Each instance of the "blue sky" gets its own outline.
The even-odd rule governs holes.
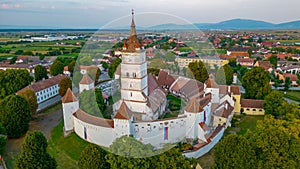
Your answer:
[[[0,0],[0,25],[11,25],[53,27],[66,28],[98,28],[120,17],[129,16],[132,8],[134,8],[137,14],[148,12],[164,13],[181,17],[193,23],[206,22],[212,23],[237,18],[254,19],[277,23],[299,20],[300,16],[299,10],[300,2],[299,0],[215,0],[140,0],[65,0],[61,1],[55,0]],[[163,19],[157,15],[152,17],[148,17],[149,23],[152,20],[159,21],[163,20],[169,23],[168,19]],[[143,26],[147,25],[147,21],[143,20],[140,25]]]

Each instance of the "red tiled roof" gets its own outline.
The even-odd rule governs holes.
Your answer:
[[[227,86],[227,89],[230,88],[230,91],[229,92],[234,94],[235,95],[240,95],[240,86]]]
[[[294,74],[291,74],[285,73],[283,74],[284,78],[289,77],[291,81],[298,81],[298,76]]]
[[[77,99],[73,93],[70,88],[68,88],[66,94],[61,98],[62,102],[62,103],[66,103],[73,102],[77,101]]]
[[[78,83],[81,84],[91,84],[95,82],[90,78],[88,74],[84,74],[80,82]]]
[[[79,109],[72,115],[74,116],[78,119],[86,123],[92,124],[93,125],[105,127],[110,128],[114,128],[114,121],[110,119],[106,119],[94,116],[91,115],[87,113],[80,109]]]
[[[147,77],[148,79],[148,94],[150,95],[155,89],[159,88],[159,86],[157,80],[154,76],[155,75],[150,74],[149,73]]]
[[[127,106],[125,102],[123,101],[121,104],[121,105],[117,113],[114,118],[119,119],[124,119],[128,120],[132,117],[133,113]]]
[[[241,107],[248,108],[263,108],[263,104],[264,100],[259,100],[245,99],[241,99]]]
[[[191,113],[198,113],[203,111],[203,110],[201,106],[196,99],[197,98],[192,98],[188,103],[185,108],[185,111]]]
[[[17,93],[21,93],[29,89],[33,90],[36,93],[37,92],[45,89],[60,83],[59,82],[64,78],[68,78],[67,76],[63,75],[58,75],[56,76],[55,76],[51,78],[37,82],[26,87],[18,91]]]

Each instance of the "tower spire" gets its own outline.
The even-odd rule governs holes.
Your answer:
[[[137,47],[138,49],[140,45],[139,44],[137,36],[135,24],[134,19],[134,9],[132,9],[132,20],[131,24],[130,35],[128,45],[127,51],[130,52],[135,52],[136,50]]]

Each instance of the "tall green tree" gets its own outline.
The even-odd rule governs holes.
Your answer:
[[[17,169],[25,169],[23,168],[32,169],[46,169],[44,168],[50,169],[54,169],[58,166],[54,158],[50,156],[50,155],[47,151],[47,140],[41,131],[34,131],[32,132],[27,133],[24,141],[22,145],[22,149],[20,154],[16,160],[15,163],[14,167]]]
[[[72,80],[71,82],[70,78],[66,77],[67,78],[63,78],[59,83],[59,95],[63,97],[68,89],[68,88],[72,89]]]
[[[0,108],[1,106],[0,113],[0,124],[1,122],[6,129],[7,133],[8,137],[19,137],[27,132],[27,131],[29,127],[29,122],[31,119],[31,113],[29,103],[23,97],[16,95],[10,95],[6,97],[0,102]]]
[[[37,113],[36,112],[36,111],[38,107],[37,98],[33,90],[29,89],[23,92],[19,93],[20,96],[26,99],[29,104],[29,105],[32,115]]]
[[[110,78],[113,78],[116,71],[118,67],[122,61],[121,59],[117,58],[115,58],[111,64],[109,66],[108,70],[108,74]]]
[[[47,71],[45,67],[41,65],[37,65],[34,69],[34,74],[35,80],[36,82],[42,80],[43,78],[48,79]]]
[[[276,91],[273,91],[265,97],[263,105],[264,106],[265,114],[270,114],[276,117],[284,115],[285,114],[280,114],[280,112],[278,110],[280,106],[282,106],[284,102],[286,102],[283,97],[283,94],[278,91],[274,90]]]
[[[55,62],[50,66],[50,74],[53,76],[55,76],[59,74],[62,74],[64,70],[64,66],[63,63],[58,60],[53,61]]]
[[[267,60],[271,61],[270,62],[273,66],[274,67],[276,68],[277,66],[278,59],[276,55],[273,55],[267,59]]]
[[[9,69],[5,71],[0,71],[0,99],[2,99],[7,96],[11,94],[13,94],[25,87],[29,85],[33,80],[28,71],[24,69]]]
[[[78,167],[81,169],[108,169],[110,168],[110,164],[106,161],[106,158],[105,158],[108,153],[100,147],[96,145],[92,144],[87,145],[85,148],[81,153],[80,157],[78,161]]]
[[[227,85],[231,85],[233,81],[233,72],[231,67],[227,64],[218,69],[217,73],[216,74],[216,81],[218,84]]]
[[[0,155],[4,155],[3,154],[5,150],[7,141],[6,134],[7,134],[6,131],[5,127],[0,123]]]
[[[287,91],[288,91],[290,86],[292,82],[291,83],[290,77],[286,77],[284,83],[284,90]]]
[[[241,167],[246,168],[256,168],[256,157],[255,152],[250,143],[247,139],[242,136],[236,135],[231,134],[231,135],[226,136],[218,143],[214,149],[213,158],[214,156],[214,164],[212,168],[219,169],[240,169]]]
[[[204,62],[198,61],[197,62],[193,62],[189,63],[188,67],[189,69],[187,70],[187,74],[190,78],[194,78],[199,81],[203,83],[207,80],[209,76],[208,73],[207,69],[206,68],[203,63]]]
[[[73,61],[71,61],[68,65],[68,69],[73,76],[73,73],[76,62],[74,59]]]
[[[252,69],[246,72],[242,79],[242,85],[245,89],[246,90],[245,97],[251,99],[262,99],[271,92],[271,87],[269,84],[270,80],[270,76],[269,73],[262,68],[260,67],[253,67]]]

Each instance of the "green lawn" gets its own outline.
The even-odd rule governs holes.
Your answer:
[[[179,111],[181,108],[182,107],[186,106],[185,105],[185,103],[178,97],[172,96],[174,95],[169,94],[168,96],[167,94],[167,98],[169,102],[168,109],[171,111]]]
[[[232,121],[232,127],[231,127],[227,129],[226,128],[225,135],[231,134],[229,133],[234,133],[238,134],[243,135],[247,132],[248,129],[252,131],[255,131],[257,122],[259,120],[263,120],[264,116],[250,116],[242,115],[240,116],[235,116],[233,120]]]
[[[54,105],[50,107],[45,109],[46,110],[43,110],[37,114],[37,116],[50,114],[58,110],[62,109],[62,105],[60,100],[59,102]]]
[[[79,159],[81,152],[89,143],[79,137],[74,133],[72,133],[68,136],[64,138],[63,129],[63,122],[59,122],[61,123],[53,129],[51,135],[48,146],[48,152],[56,159],[58,166],[57,168],[60,169],[79,168],[77,166],[77,160]]]
[[[284,92],[285,91],[280,91],[284,94],[284,98],[285,97],[292,100],[299,102],[300,102],[300,91],[287,91],[285,95]]]

